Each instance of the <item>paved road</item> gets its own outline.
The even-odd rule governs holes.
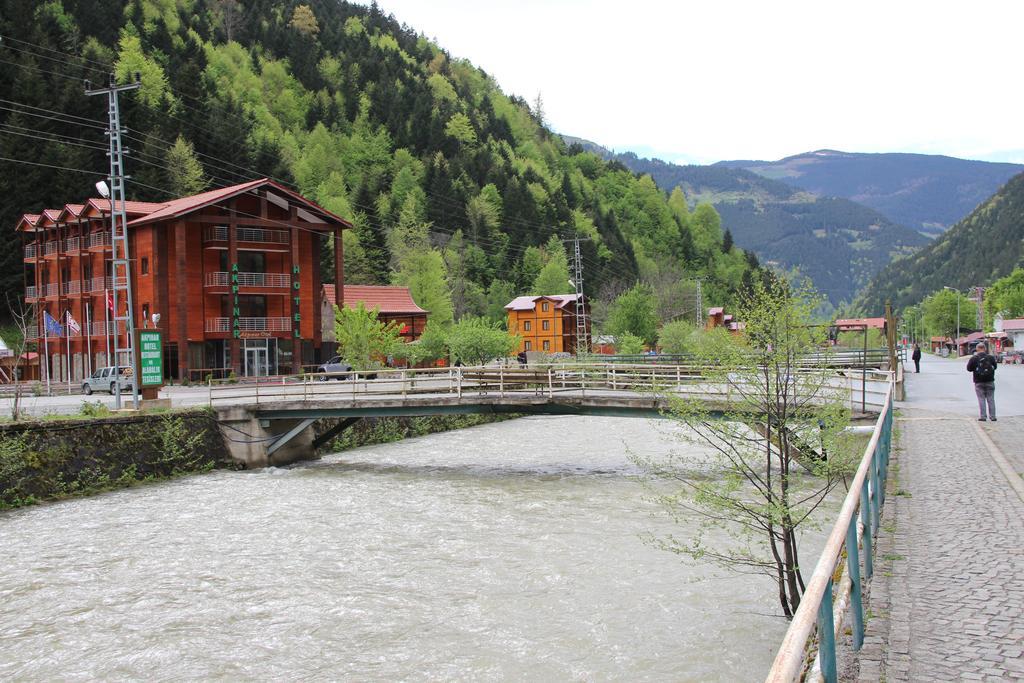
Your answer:
[[[890,479],[870,599],[870,618],[865,646],[844,677],[864,681],[901,681],[1024,680],[1024,487],[1020,457],[1024,440],[1024,366],[1002,366],[997,373],[998,422],[979,423],[969,375],[964,370],[966,359],[950,360],[926,356],[921,373],[908,376],[907,400],[900,405],[899,442]]]

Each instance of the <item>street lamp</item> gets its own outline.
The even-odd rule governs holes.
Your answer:
[[[957,305],[957,324],[956,343],[957,357],[961,357],[959,351],[960,349],[959,341],[960,337],[960,294],[959,290],[948,286],[944,286],[943,289],[955,292]]]

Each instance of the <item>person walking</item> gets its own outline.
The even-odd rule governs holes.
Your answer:
[[[986,421],[986,419],[997,422],[994,396],[995,392],[995,374],[997,362],[993,356],[987,353],[987,347],[984,342],[977,344],[975,354],[969,359],[966,369],[973,374],[973,380],[978,401],[980,414],[979,421]],[[988,417],[986,417],[986,407]]]
[[[915,373],[920,373],[920,362],[922,354],[921,350],[918,344],[915,342],[914,347],[912,354],[912,359],[915,365]]]

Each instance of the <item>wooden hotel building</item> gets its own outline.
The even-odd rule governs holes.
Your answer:
[[[163,203],[126,202],[135,321],[137,327],[157,326],[163,333],[165,379],[173,380],[289,373],[320,362],[322,341],[320,256],[333,234],[336,283],[344,283],[342,232],[351,224],[274,181],[261,179]],[[111,334],[125,335],[124,322],[115,323],[108,297],[112,288],[110,201],[92,198],[85,203],[23,216],[18,227],[23,236],[27,302],[37,308],[37,351],[48,350],[40,376],[77,382],[97,368],[110,364]],[[62,325],[61,336],[45,328],[43,311]],[[336,304],[344,301],[344,286],[335,287]]]

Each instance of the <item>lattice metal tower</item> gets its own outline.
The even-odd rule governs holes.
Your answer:
[[[696,280],[696,319],[695,324],[699,329],[704,323],[703,301],[702,290],[702,281],[699,279]]]
[[[590,352],[589,325],[583,291],[583,265],[580,245],[581,241],[586,241],[586,237],[582,240],[577,236],[571,240],[574,249],[573,266],[573,281],[576,296],[575,307],[576,329],[576,355],[579,357]]]
[[[91,90],[89,81],[85,82],[85,95],[107,95],[109,126],[108,130],[110,169],[109,184],[111,224],[111,281],[113,312],[113,365],[116,379],[120,377],[122,367],[130,367],[134,409],[139,409],[139,378],[134,348],[134,312],[132,291],[124,184],[127,177],[124,173],[124,150],[122,144],[118,97],[119,92],[137,89],[141,86],[138,73],[133,83],[117,85],[113,72],[109,77],[109,86]],[[115,379],[115,408],[120,409],[122,405],[120,380]],[[124,322],[125,334],[123,345],[118,328],[118,322]],[[119,315],[122,299],[127,303],[126,315]]]

